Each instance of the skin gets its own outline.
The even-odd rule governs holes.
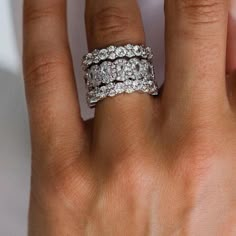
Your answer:
[[[225,0],[165,0],[166,30],[166,78],[164,87],[159,98],[138,94],[122,95],[104,100],[97,105],[94,121],[84,122],[81,117],[66,29],[66,0],[24,0],[24,75],[32,138],[32,169],[31,196],[29,216],[29,236],[36,236],[121,235],[204,236],[225,236],[236,235],[236,90],[234,74],[236,52],[233,43],[236,38],[229,1]],[[111,44],[120,45],[128,43],[140,44],[146,42],[138,6],[136,0],[86,0],[86,24],[89,49],[105,47]]]

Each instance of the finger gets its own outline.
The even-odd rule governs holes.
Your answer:
[[[236,69],[236,0],[231,0],[230,3],[229,17],[228,32],[227,59],[227,74],[229,74],[235,71]]]
[[[123,95],[117,96],[113,98],[108,98],[100,102],[96,107],[95,124],[95,132],[98,137],[97,140],[102,142],[98,144],[98,145],[102,151],[106,147],[108,153],[110,148],[114,151],[114,144],[116,144],[117,149],[121,150],[130,146],[130,142],[135,143],[136,139],[140,140],[141,136],[145,136],[152,129],[150,123],[153,120],[154,100],[151,96],[147,95],[134,93],[135,94]],[[88,44],[90,50],[97,48],[102,48],[111,45],[140,44],[145,44],[145,38],[143,26],[139,8],[136,0],[96,0],[86,0],[86,20]]]
[[[64,157],[55,154],[60,151],[65,154],[67,150],[70,154],[73,150],[77,151],[79,145],[78,140],[81,140],[83,125],[80,116],[71,58],[68,44],[66,24],[66,0],[24,0],[24,69],[26,93],[30,117],[33,148],[33,153],[37,153],[40,157],[42,162],[43,157],[56,157],[57,160]],[[52,161],[51,159],[46,161]]]
[[[219,112],[219,106],[223,106],[226,100],[225,77],[226,45],[228,14],[228,1],[224,0],[178,0],[174,1],[170,0],[166,0],[166,52],[167,56],[166,77],[166,82],[163,93],[163,100],[164,106],[167,112],[174,112],[177,117],[184,115],[190,117],[203,119],[203,115],[208,117],[208,113]]]

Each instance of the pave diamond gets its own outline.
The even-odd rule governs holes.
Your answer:
[[[102,98],[106,97],[108,93],[107,88],[106,86],[101,86],[100,88],[100,92],[101,98]]]
[[[155,81],[154,74],[154,68],[152,64],[146,59],[133,58],[129,59],[120,58],[114,61],[105,61],[98,65],[93,65],[87,69],[87,73],[85,75],[85,81],[87,81],[89,91],[87,96],[88,102],[91,107],[95,106],[97,102],[106,98],[107,97],[113,97],[119,94],[126,93],[131,94],[129,93],[137,92],[146,93],[154,96],[158,95],[158,87]]]
[[[133,85],[132,83],[134,89],[137,90],[139,90],[141,88],[140,83],[138,80],[133,81]]]
[[[125,87],[124,83],[117,83],[115,86],[115,91],[119,94],[124,92],[125,91]]]
[[[128,58],[140,57],[151,61],[153,55],[150,47],[146,47],[139,45],[134,45],[128,44],[128,45],[116,47],[114,46],[110,46],[106,48],[100,50],[96,49],[92,52],[83,57],[83,63],[82,61],[83,70],[87,70],[91,65],[95,64],[99,64],[99,63],[108,59],[114,61],[115,59],[127,57]]]
[[[113,97],[117,94],[115,89],[111,89],[109,92],[109,96],[112,97]]]

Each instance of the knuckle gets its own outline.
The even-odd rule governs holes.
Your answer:
[[[52,54],[48,53],[50,54],[46,54],[38,55],[32,58],[27,58],[24,68],[24,73],[25,81],[28,85],[36,87],[46,84],[53,81],[57,78],[57,73],[59,68],[64,65],[68,64],[66,55],[57,53]]]
[[[34,181],[34,186],[37,186],[37,195],[43,203],[53,200],[57,199],[61,200],[67,204],[67,205],[72,207],[76,205],[81,207],[81,209],[86,207],[89,202],[94,190],[94,184],[95,182],[92,175],[86,168],[82,168],[77,162],[78,161],[74,159],[63,163],[57,163],[52,165],[40,170],[36,167],[32,169],[32,174]]]
[[[199,1],[191,0],[180,0],[178,5],[179,5],[180,12],[182,12],[189,23],[194,24],[200,24],[200,25],[204,24],[215,23],[221,21],[224,14],[226,14],[226,5],[224,0],[197,0]]]
[[[27,24],[32,23],[39,20],[46,18],[51,17],[55,11],[55,6],[49,6],[42,8],[34,7],[29,3],[25,3],[24,8],[24,23]]]
[[[107,44],[112,43],[125,43],[130,40],[131,35],[135,40],[135,38],[137,34],[133,31],[133,27],[134,23],[132,17],[126,10],[116,7],[109,7],[99,11],[90,18],[90,17],[86,18],[86,20],[87,28],[91,38],[93,38],[93,39],[97,45],[106,42]],[[130,33],[133,32],[132,34]]]

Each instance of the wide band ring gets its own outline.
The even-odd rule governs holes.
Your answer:
[[[155,75],[154,68],[151,62],[146,59],[132,58],[130,59],[125,58],[121,59],[118,59],[112,62],[110,61],[105,61],[98,65],[94,65],[89,68],[86,73],[85,78],[88,89],[87,101],[90,107],[94,107],[98,102],[108,97],[113,97],[120,94],[124,93],[128,93],[128,94],[136,92],[146,93],[154,96],[158,95],[158,88],[157,84],[155,80]]]
[[[119,47],[114,46],[110,46],[106,48],[100,50],[96,49],[92,52],[87,54],[83,57],[83,63],[82,61],[83,69],[85,70],[94,64],[98,64],[103,61],[110,60],[112,61],[121,58],[130,58],[137,57],[149,60],[150,61],[153,57],[152,51],[150,47],[145,47],[142,45],[134,45],[128,44],[124,46],[117,46]]]

